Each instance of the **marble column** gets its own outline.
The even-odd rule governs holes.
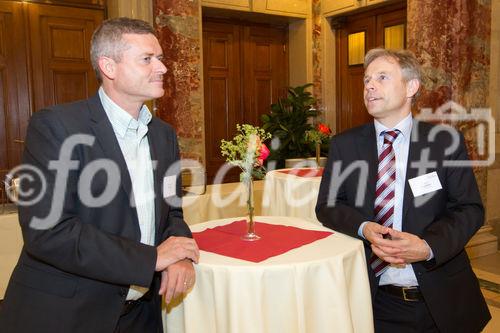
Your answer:
[[[313,67],[313,95],[317,101],[317,107],[322,108],[322,91],[323,87],[322,66],[322,50],[321,35],[322,31],[321,18],[322,20],[321,11],[321,0],[312,0],[312,16],[313,26],[312,35],[312,39]]]
[[[318,120],[329,125],[333,132],[337,133],[336,122],[336,106],[335,98],[336,100],[335,63],[336,59],[335,38],[335,33],[331,28],[329,19],[325,18],[322,12],[322,2],[325,0],[311,0],[311,20],[312,28],[306,39],[311,40],[311,51],[312,59],[311,64],[307,63],[302,66],[311,66],[312,74],[312,81],[307,81],[313,83],[313,95],[316,99],[316,107],[322,112]]]
[[[153,15],[155,25],[164,54],[164,62],[169,70],[165,76],[166,94],[156,102],[156,115],[171,124],[177,131],[182,158],[190,158],[202,162],[204,158],[204,124],[202,70],[202,52],[201,7],[200,0],[153,0]]]
[[[416,109],[429,108],[435,110],[451,101],[445,108],[452,112],[462,107],[469,112],[473,108],[489,108],[490,47],[491,3],[487,0],[407,0],[408,23],[407,28],[408,48],[414,51],[423,66],[425,82]],[[470,157],[474,159],[484,160],[484,155],[479,148],[487,143],[485,139],[480,143],[477,129],[478,121],[474,120],[448,122],[461,130],[465,137]],[[470,242],[467,249],[469,254],[474,257],[491,253],[497,250],[496,238],[491,233],[492,227],[486,223]],[[483,201],[486,207],[487,177],[487,167],[475,167],[474,170]],[[495,133],[485,133],[485,138]]]

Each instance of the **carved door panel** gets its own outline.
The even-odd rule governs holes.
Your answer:
[[[21,157],[26,130],[31,114],[43,107],[85,98],[95,93],[98,86],[90,63],[89,48],[91,35],[98,24],[102,22],[104,15],[102,0],[70,0],[70,4],[89,5],[91,9],[75,7],[13,1],[0,1],[0,179],[3,183],[6,174],[21,162]],[[5,197],[1,195],[0,202],[5,201]],[[54,1],[58,4],[63,1]]]
[[[270,110],[270,104],[276,102],[279,96],[285,96],[288,83],[287,33],[285,28],[266,27],[255,25],[232,22],[204,20],[203,25],[204,88],[206,166],[208,182],[212,183],[217,172],[224,162],[220,152],[220,140],[232,138],[236,131],[236,124],[247,123],[261,126],[260,115],[266,113]],[[224,178],[225,182],[239,180],[239,170],[234,169]]]
[[[204,80],[204,100],[206,165],[208,180],[211,183],[218,170],[224,161],[220,153],[220,140],[232,137],[235,133],[236,123],[243,123],[243,112],[241,96],[240,49],[240,30],[238,26],[211,22],[203,22]],[[228,177],[234,178],[238,175],[233,172]]]
[[[20,163],[26,127],[30,113],[30,99],[28,87],[28,78],[26,56],[26,34],[25,36],[22,2],[0,1],[0,124],[0,176],[2,189],[5,176],[9,171]]]
[[[33,85],[34,111],[46,106],[87,98],[97,92],[98,84],[90,62],[90,40],[93,32],[103,19],[103,11],[90,9],[34,4],[28,4],[29,28],[31,47],[31,59],[33,66]]]
[[[279,97],[286,96],[286,89],[288,85],[288,71],[287,36],[286,32],[279,29],[249,26],[244,28],[243,61],[243,80],[244,119],[245,123],[261,125],[261,115],[269,112],[270,105],[278,100]]]

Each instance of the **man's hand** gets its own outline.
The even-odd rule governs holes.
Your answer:
[[[199,254],[199,250],[197,245],[194,239],[189,238],[185,237],[179,237],[171,236],[157,247],[157,252],[156,271],[162,271],[171,265],[181,260],[185,259],[189,259],[198,264]]]
[[[184,259],[168,266],[162,273],[161,283],[159,293],[161,295],[165,295],[165,301],[167,305],[172,299],[187,291],[193,287],[195,282],[195,273],[193,265],[191,261],[187,259]]]
[[[370,243],[374,243],[377,239],[382,239],[388,235],[389,233],[390,228],[388,228],[377,223],[373,222],[367,222],[364,226],[363,231],[363,235]]]
[[[408,233],[395,230],[391,228],[388,228],[387,238],[373,238],[371,247],[375,255],[387,262],[393,264],[408,264],[419,261],[428,260],[430,253],[430,248],[424,240],[415,235]]]

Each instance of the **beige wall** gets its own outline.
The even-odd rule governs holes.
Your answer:
[[[109,18],[125,16],[144,20],[152,24],[153,22],[153,9],[152,0],[107,0],[107,12]]]
[[[289,85],[292,86],[297,86],[312,82],[312,44],[311,46],[312,23],[310,18],[307,19],[299,20],[289,23]]]
[[[312,40],[313,18],[294,21],[289,24],[289,86],[296,86],[308,83],[312,83],[314,79],[313,70],[313,42]],[[323,121],[327,123],[335,134],[336,131],[335,96],[335,47],[334,32],[331,28],[329,22],[326,18],[321,17],[321,34],[320,38],[321,50],[321,70],[322,86],[321,96],[322,104],[320,107],[323,114]]]
[[[337,133],[336,122],[336,97],[335,64],[336,60],[335,55],[335,31],[331,28],[330,21],[326,18],[322,16],[321,21],[322,33],[321,38],[321,42],[323,46],[322,51],[322,89],[323,109],[325,121],[332,129],[333,133]]]

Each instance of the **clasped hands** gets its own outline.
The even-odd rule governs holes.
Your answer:
[[[199,249],[194,239],[183,237],[179,237],[171,236],[157,247],[157,260],[155,270],[162,273],[159,295],[164,295],[166,304],[170,303],[172,299],[187,291],[194,286],[195,280],[195,273],[193,263],[198,263],[199,257]]]
[[[430,257],[430,248],[424,240],[415,235],[405,232],[398,231],[391,228],[386,227],[374,222],[367,222],[363,229],[363,236],[370,242],[373,253],[388,263],[396,265],[403,265],[426,260]]]

